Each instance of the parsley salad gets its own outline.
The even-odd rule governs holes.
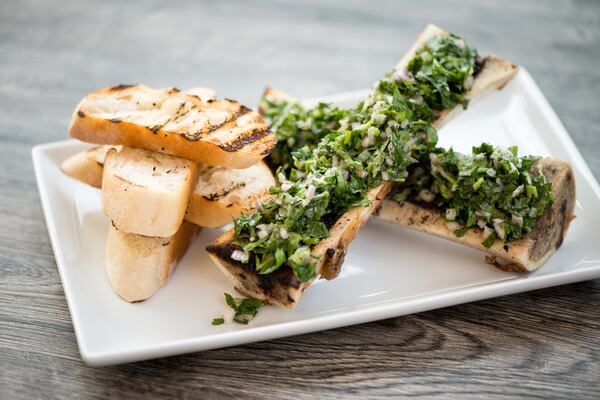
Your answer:
[[[298,102],[267,99],[263,101],[264,116],[277,136],[280,144],[270,158],[271,164],[279,166],[277,174],[279,186],[270,189],[270,197],[256,203],[256,210],[241,216],[234,222],[237,249],[231,255],[233,260],[253,265],[259,274],[268,274],[285,265],[289,266],[299,281],[308,281],[316,277],[317,256],[311,252],[311,247],[328,236],[331,223],[352,207],[369,205],[365,193],[390,180],[404,188],[396,193],[396,199],[414,198],[432,203],[445,210],[446,219],[455,234],[460,235],[467,228],[477,225],[488,232],[485,245],[497,237],[506,240],[514,240],[528,233],[551,199],[548,185],[541,174],[529,174],[529,168],[536,159],[529,157],[519,158],[514,148],[509,150],[495,149],[485,144],[475,149],[472,156],[462,156],[452,151],[437,148],[437,132],[432,125],[441,111],[468,104],[465,94],[469,89],[480,66],[475,48],[458,36],[451,34],[432,38],[419,50],[404,70],[395,70],[377,82],[368,98],[352,109],[343,109],[322,103],[311,109],[304,109]],[[412,186],[408,186],[409,171],[421,171],[422,177]]]

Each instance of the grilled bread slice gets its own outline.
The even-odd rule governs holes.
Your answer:
[[[102,177],[104,161],[106,153],[109,149],[114,148],[118,151],[120,150],[121,146],[97,146],[81,152],[77,153],[63,161],[60,168],[66,174],[93,187],[100,188],[102,183]]]
[[[488,250],[480,243],[483,241],[481,228],[474,228],[470,230],[462,237],[457,237],[446,225],[444,217],[439,210],[424,206],[408,201],[399,203],[391,199],[384,200],[374,215],[385,221],[391,222],[462,244],[488,253],[485,261],[505,270],[527,272],[533,271],[543,264],[561,245],[568,229],[570,222],[574,217],[575,197],[575,179],[569,163],[549,158],[544,158],[535,163],[532,169],[532,174],[540,168],[547,181],[552,184],[552,193],[555,199],[542,216],[533,231],[525,238],[507,243],[497,239],[493,245]]]
[[[244,168],[253,165],[272,151],[276,144],[276,139],[258,113],[235,101],[226,99],[218,101],[206,96],[200,97],[195,90],[190,93],[173,88],[154,89],[141,85],[119,85],[98,90],[85,96],[73,113],[69,128],[70,135],[82,141],[99,144],[122,145],[150,150],[201,162],[208,165]]]
[[[281,268],[271,275],[258,275],[251,262],[244,264],[232,259],[234,232],[230,230],[206,248],[212,259],[226,274],[242,294],[263,300],[265,302],[291,308],[295,306],[305,289],[310,286],[311,282],[301,283],[297,281],[288,267]],[[366,193],[371,202],[371,207],[356,207],[349,210],[338,219],[330,230],[330,236],[313,247],[313,253],[318,256],[317,273],[325,279],[333,279],[338,275],[349,245],[365,222],[390,190],[393,185],[388,182]],[[497,56],[487,56],[481,61],[471,89],[465,94],[467,99],[473,102],[490,91],[502,89],[517,73],[517,66]],[[434,25],[428,25],[394,69],[403,71],[418,49],[434,36],[449,34]],[[459,113],[462,107],[456,107],[456,110],[447,110],[440,112],[434,126],[438,129],[446,122]],[[282,92],[270,90],[269,95],[276,98]]]
[[[252,209],[257,199],[266,195],[269,188],[275,185],[275,180],[267,165],[262,161],[252,166],[244,169],[234,169],[221,167],[199,166],[199,177],[192,195],[191,201],[184,219],[202,227],[215,228],[224,226],[230,223],[243,212]]]
[[[109,280],[114,290],[120,297],[129,302],[135,302],[144,300],[152,296],[156,290],[165,285],[172,274],[178,261],[182,258],[189,247],[197,231],[197,227],[190,223],[184,222],[173,236],[165,238],[156,238],[121,232],[111,225],[108,234],[105,261]]]
[[[104,213],[110,218],[114,226],[122,232],[133,233],[150,237],[168,237],[174,235],[182,223],[197,176],[198,170],[197,163],[189,160],[141,149],[125,147],[118,152],[111,148],[106,154],[104,166],[102,186],[102,205]]]
[[[244,169],[236,169],[199,165],[199,176],[191,197],[184,219],[201,227],[216,228],[224,226],[230,223],[243,212],[253,208],[256,200],[267,194],[269,188],[275,185],[275,180],[270,170],[263,160],[252,166]],[[104,160],[104,156],[111,146],[99,146],[92,149],[78,153],[66,159],[61,166],[63,172],[72,177],[97,188],[101,188]]]

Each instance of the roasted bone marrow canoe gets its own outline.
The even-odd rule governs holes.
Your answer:
[[[290,307],[295,306],[303,293],[317,277],[334,278],[339,271],[349,244],[395,183],[403,183],[409,175],[409,168],[437,145],[437,128],[471,101],[492,90],[502,88],[516,73],[517,67],[496,56],[481,58],[473,47],[460,37],[429,26],[394,70],[376,83],[369,97],[352,109],[342,109],[330,106],[318,106],[314,111],[301,109],[296,102],[286,100],[273,102],[279,109],[273,113],[268,104],[261,106],[270,128],[278,137],[281,148],[275,151],[272,164],[279,164],[278,175],[279,186],[272,188],[269,197],[257,203],[257,209],[236,219],[234,228],[221,236],[207,248],[210,256],[232,281],[239,292],[267,303]],[[315,133],[314,137],[296,148],[300,136],[293,129]],[[292,159],[277,158],[277,151],[292,153]],[[322,119],[322,129],[318,127],[317,117]],[[291,113],[296,113],[290,120],[285,120]]]
[[[561,246],[571,221],[574,217],[575,199],[575,178],[569,163],[551,158],[517,157],[517,148],[503,149],[484,144],[473,149],[473,154],[467,156],[451,151],[436,151],[415,167],[410,177],[402,184],[395,186],[386,200],[380,205],[375,214],[380,219],[462,244],[486,252],[486,262],[505,270],[530,272],[538,268]]]

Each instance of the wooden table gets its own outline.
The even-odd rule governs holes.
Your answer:
[[[60,398],[153,398],[158,396],[217,398],[381,398],[403,395],[430,397],[479,398],[515,396],[537,398],[598,398],[600,391],[600,280],[526,293],[352,327],[231,348],[114,367],[94,369],[82,364],[39,201],[30,155],[31,145],[65,139],[68,120],[77,101],[90,90],[115,83],[142,82],[155,86],[213,86],[222,94],[254,105],[266,83],[303,98],[367,87],[394,64],[427,22],[432,22],[470,38],[483,53],[493,51],[527,68],[540,85],[598,179],[600,175],[600,1],[538,1],[500,0],[397,2],[282,2],[266,0],[234,3],[186,1],[177,6],[160,1],[94,2],[25,1],[9,0],[0,3],[0,395],[3,399]]]

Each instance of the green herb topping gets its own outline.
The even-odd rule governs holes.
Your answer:
[[[305,110],[297,103],[268,101],[263,105],[272,129],[283,144],[271,159],[272,163],[282,165],[277,175],[280,186],[272,188],[270,199],[257,203],[257,210],[239,217],[235,222],[236,244],[240,249],[233,251],[232,258],[243,263],[253,263],[260,274],[268,274],[287,264],[301,282],[315,278],[317,258],[311,251],[311,247],[329,235],[327,221],[334,221],[351,207],[369,205],[364,193],[386,181],[403,182],[408,175],[407,168],[432,151],[437,143],[437,133],[431,124],[436,118],[436,111],[462,103],[466,106],[464,95],[472,82],[476,53],[464,40],[454,35],[432,38],[417,54],[409,64],[407,71],[394,71],[376,83],[369,97],[352,109],[342,110],[323,103],[312,110]],[[292,159],[285,155],[291,151]]]
[[[385,86],[388,93],[393,93],[396,85],[402,96],[422,103],[422,107],[418,107],[419,113],[413,116],[417,119],[431,120],[433,116],[432,111],[452,108],[460,103],[466,108],[468,101],[464,97],[464,93],[472,86],[477,53],[475,49],[458,36],[451,33],[449,37],[434,37],[418,51],[405,70],[395,70],[390,76],[391,80],[383,80],[378,83]],[[315,108],[306,109],[298,102],[264,96],[261,100],[263,115],[278,139],[278,146],[268,157],[269,163],[275,167],[282,167],[286,175],[294,165],[293,152],[306,146],[311,150],[315,148],[322,138],[331,132],[348,126],[342,125],[351,110],[347,110],[325,103],[319,103]]]
[[[409,198],[434,205],[443,211],[448,227],[459,237],[465,234],[468,229],[475,227],[482,229],[483,245],[488,249],[497,237],[505,242],[519,239],[527,235],[535,226],[539,218],[553,200],[550,183],[546,182],[544,175],[536,169],[535,163],[540,157],[526,156],[518,157],[517,147],[500,148],[485,143],[477,147],[473,147],[472,155],[464,155],[455,152],[451,149],[446,151],[439,149],[429,154],[428,160],[419,164],[405,184],[403,189],[394,196],[394,200],[401,201]]]
[[[263,110],[263,115],[271,130],[276,133],[278,144],[275,150],[269,155],[268,160],[273,167],[282,167],[287,173],[293,167],[294,163],[292,152],[303,147],[307,146],[312,150],[324,136],[340,127],[340,122],[348,112],[326,103],[319,103],[316,107],[309,109],[303,108],[300,103],[293,101],[289,102],[285,100],[277,99],[266,96],[261,99],[261,106]]]

